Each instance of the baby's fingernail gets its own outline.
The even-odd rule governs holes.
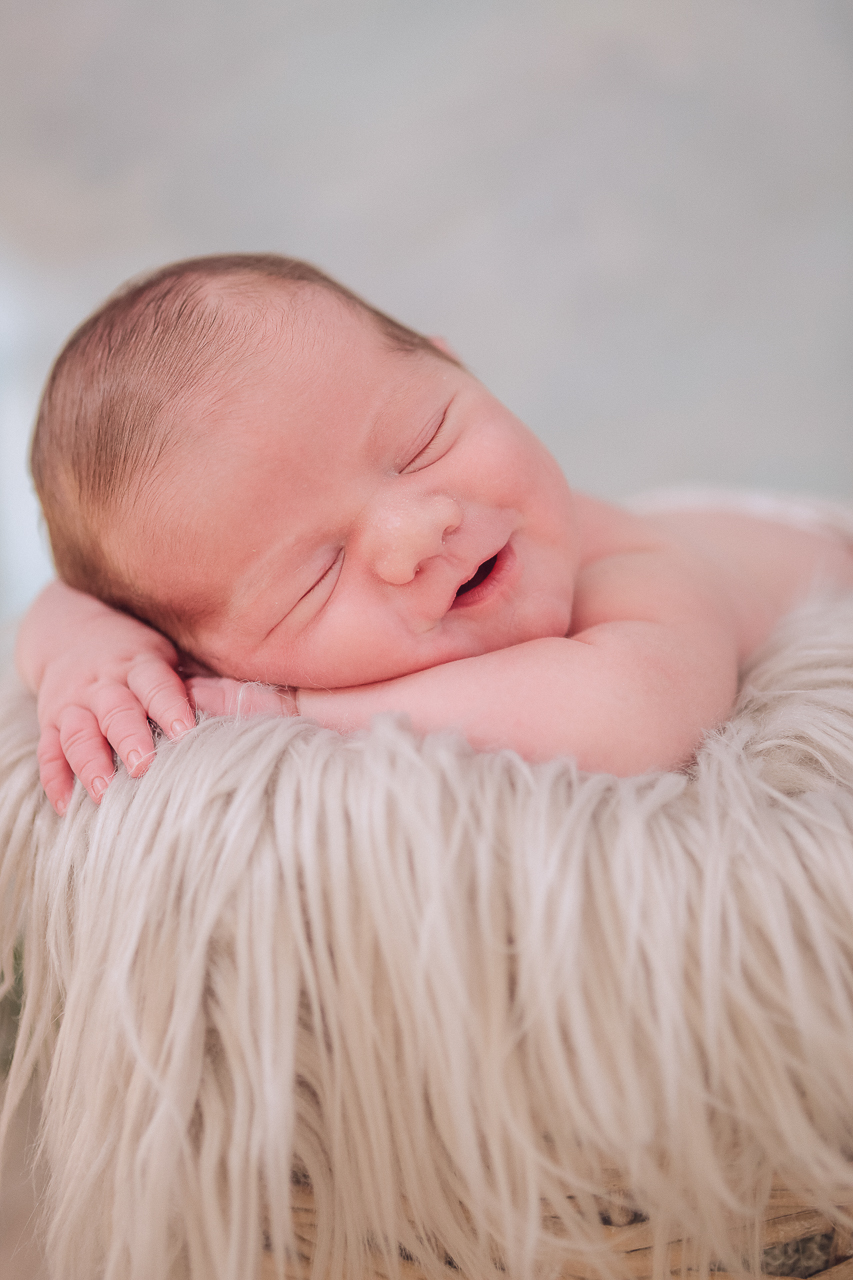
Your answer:
[[[135,749],[130,751],[127,758],[127,766],[129,771],[132,772],[137,768],[142,759],[142,753],[138,750]]]
[[[107,787],[107,783],[105,779],[99,776],[94,779],[91,785],[91,792],[96,801],[99,801]]]
[[[188,732],[191,726],[187,722],[180,720],[176,720],[172,723],[171,730],[171,735],[173,739],[178,739]]]
[[[58,816],[62,817],[65,815],[67,808],[67,800],[61,799],[56,801],[55,808]]]

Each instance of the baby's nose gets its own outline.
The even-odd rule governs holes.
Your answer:
[[[376,511],[372,523],[370,540],[373,545],[373,563],[376,572],[381,579],[393,585],[403,585],[413,580],[423,563],[441,552],[446,537],[460,526],[461,520],[461,508],[454,498],[444,494],[432,494],[419,498],[409,498],[383,506]]]

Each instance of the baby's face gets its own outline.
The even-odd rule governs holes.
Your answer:
[[[188,466],[174,465],[144,524],[132,518],[117,537],[116,551],[143,588],[180,609],[184,600],[202,617],[182,641],[202,661],[223,675],[305,687],[342,687],[385,679],[540,637],[565,635],[569,627],[577,553],[570,493],[559,467],[541,443],[469,373],[435,354],[392,352],[369,320],[324,291],[314,290],[293,324],[273,324],[226,388],[197,408]]]

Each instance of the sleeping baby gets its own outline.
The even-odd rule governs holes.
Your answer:
[[[195,726],[195,711],[298,714],[342,732],[367,725],[378,711],[405,711],[418,732],[454,727],[477,749],[513,748],[531,761],[571,754],[582,768],[625,775],[684,765],[733,705],[740,665],[763,643],[778,620],[813,591],[853,589],[853,552],[840,536],[730,511],[680,511],[641,516],[572,491],[544,445],[470,374],[445,345],[402,326],[307,264],[271,255],[237,255],[180,262],[128,286],[81,326],[60,354],[43,395],[32,450],[33,472],[60,577],[37,598],[20,627],[16,657],[22,678],[38,698],[41,779],[54,808],[65,812],[75,773],[98,802],[114,770],[114,752],[134,777],[144,772],[154,750],[149,720],[175,739]]]

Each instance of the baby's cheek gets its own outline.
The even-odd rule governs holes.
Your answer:
[[[346,617],[342,626],[341,618],[330,613],[323,626],[315,629],[293,649],[287,666],[290,677],[285,683],[308,688],[340,688],[379,681],[398,675],[401,655],[393,649],[389,652],[388,629],[372,631],[365,616]]]

